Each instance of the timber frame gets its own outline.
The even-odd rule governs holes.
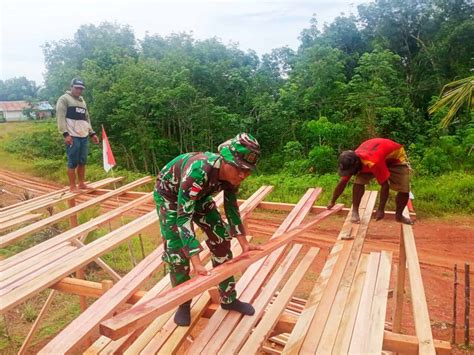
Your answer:
[[[164,267],[162,262],[163,244],[145,256],[126,275],[120,275],[100,257],[106,253],[140,235],[143,230],[158,223],[151,193],[132,190],[147,184],[153,179],[146,177],[120,187],[114,186],[121,178],[109,178],[90,184],[91,189],[79,194],[41,186],[39,196],[0,209],[0,244],[3,248],[62,220],[69,220],[70,229],[0,262],[0,313],[6,313],[45,289],[51,290],[19,353],[26,353],[55,295],[61,292],[80,296],[82,313],[40,350],[40,354],[63,353],[153,353],[224,354],[273,353],[277,354],[378,353],[389,351],[411,354],[450,353],[450,343],[433,339],[412,226],[401,225],[398,258],[392,263],[392,253],[382,250],[364,254],[364,242],[373,213],[377,192],[367,191],[360,206],[361,225],[350,224],[350,209],[337,204],[331,211],[315,204],[322,191],[318,188],[309,189],[297,204],[278,203],[263,201],[272,191],[272,186],[261,186],[248,200],[239,200],[241,214],[246,224],[255,209],[279,211],[288,215],[269,239],[262,244],[263,250],[240,255],[238,243],[232,241],[233,261],[212,269],[209,261],[210,276],[198,276],[175,288],[171,288],[168,276],[162,278],[147,290],[144,285]],[[231,274],[240,274],[236,287],[240,299],[253,303],[256,313],[252,318],[220,309],[216,285]],[[346,216],[339,235],[334,235],[329,253],[322,252],[315,227],[323,220],[334,215]],[[296,290],[318,258],[325,262],[307,299],[295,297]],[[174,310],[180,304],[192,298],[192,323],[190,327],[177,327],[173,321]],[[412,308],[416,331],[413,335],[401,334],[407,285],[411,293]],[[122,224],[89,244],[85,242],[87,234],[118,219]],[[95,262],[109,277],[100,282],[86,281],[87,266]],[[78,213],[93,206],[101,206],[101,214],[79,225]],[[26,185],[33,182],[0,172],[0,181],[14,185]],[[387,302],[393,302],[393,315],[386,317]],[[50,214],[62,203],[67,203],[69,208]],[[200,257],[207,260],[210,252],[205,248]],[[215,197],[217,205],[222,205],[223,198],[221,194]],[[193,334],[193,329],[198,323],[202,325],[198,334]],[[390,277],[395,281],[395,290],[389,290]],[[113,183],[114,189],[105,189]],[[392,265],[397,272],[392,275]]]

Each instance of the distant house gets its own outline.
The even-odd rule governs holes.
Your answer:
[[[29,112],[34,115],[36,119],[43,119],[51,116],[54,109],[47,101],[43,101],[38,103],[31,104],[26,101],[0,101],[0,119],[8,122],[17,121],[25,121],[29,119],[27,112]]]

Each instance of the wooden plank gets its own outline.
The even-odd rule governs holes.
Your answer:
[[[10,229],[20,224],[26,223],[41,218],[42,214],[26,214],[24,215],[10,220],[2,223],[0,223],[0,232]]]
[[[380,353],[382,350],[385,323],[387,300],[388,302],[388,292],[390,280],[391,261],[392,257],[390,252],[382,251],[380,257],[380,262],[378,270],[376,286],[375,287],[374,298],[372,302],[371,314],[370,319],[369,334],[364,352],[369,354],[376,353]]]
[[[193,353],[214,353],[218,351],[237,324],[242,317],[239,313],[229,312],[222,309],[218,309],[211,318],[204,330],[201,331],[190,347],[189,351]],[[252,302],[258,290],[262,287],[263,283],[284,253],[285,248],[283,247],[274,252],[269,256],[251,265],[246,271],[237,283],[237,290],[240,300],[246,302]],[[277,238],[290,229],[298,226],[303,220],[322,191],[319,187],[318,189],[309,189],[273,235],[271,240]],[[224,322],[226,327],[220,326]],[[274,291],[269,295],[272,296]]]
[[[30,260],[34,257],[44,253],[48,250],[48,253],[62,243],[70,241],[82,234],[92,231],[100,225],[105,223],[142,204],[152,199],[152,193],[150,193],[145,196],[119,207],[82,224],[75,228],[60,234],[37,245],[4,260],[0,261],[0,272],[4,271],[24,262],[26,260]]]
[[[18,207],[24,206],[27,204],[33,204],[51,197],[56,197],[61,196],[62,193],[69,191],[69,187],[66,187],[61,189],[50,192],[45,194],[41,194],[33,198],[27,200],[21,201],[17,203],[0,208],[0,214],[8,210],[12,210],[17,208]],[[1,181],[1,176],[0,179]]]
[[[362,255],[354,278],[341,321],[338,328],[336,338],[335,338],[331,352],[335,354],[346,354],[349,349],[352,333],[356,319],[365,279],[368,265],[368,254]],[[324,337],[317,351],[321,351],[325,348]]]
[[[62,193],[59,197],[55,198],[49,198],[43,201],[36,202],[32,205],[28,204],[26,200],[24,205],[14,209],[3,212],[0,215],[0,223],[4,222],[13,216],[19,216],[35,211],[49,207],[61,202],[66,201],[70,199],[78,196],[82,194],[86,194],[92,190],[96,188],[102,187],[121,180],[124,178],[120,177],[116,177],[114,178],[107,178],[100,181],[89,184],[90,190],[83,191],[77,192],[66,192]]]
[[[57,262],[50,265],[43,270],[40,270],[29,275],[19,283],[13,284],[0,291],[0,295],[2,299],[0,306],[0,312],[3,312],[20,303],[29,297],[55,283],[69,274],[73,271],[88,264],[90,261],[114,248],[124,241],[151,225],[157,222],[157,218],[156,211],[152,211],[147,214],[142,216],[99,239],[74,252]]]
[[[402,224],[402,230],[405,246],[408,270],[408,277],[410,285],[413,312],[416,332],[416,334],[419,340],[419,350],[420,354],[435,354],[435,350],[432,335],[431,326],[423,283],[416,246],[414,238],[413,229],[411,225]],[[407,216],[407,210],[405,207],[405,216]]]
[[[405,289],[406,267],[406,256],[404,238],[402,229],[404,228],[400,225],[399,252],[399,258],[397,272],[397,278],[395,298],[395,303],[393,320],[392,325],[392,331],[395,333],[401,333],[401,328],[403,309],[404,297]]]
[[[378,267],[380,262],[380,253],[371,252],[369,257],[367,273],[356,319],[349,349],[349,354],[359,354],[363,353],[365,347],[365,343],[368,337],[370,316],[375,289],[378,271]]]
[[[157,316],[170,310],[205,291],[210,287],[216,285],[230,276],[247,267],[256,261],[269,254],[281,247],[291,242],[294,237],[318,224],[320,220],[338,211],[343,205],[337,205],[332,210],[328,210],[320,214],[312,221],[290,231],[262,246],[263,250],[255,250],[247,252],[232,260],[215,268],[206,276],[199,276],[190,280],[135,308],[124,312],[115,317],[101,323],[100,329],[102,334],[108,336],[113,339],[117,339],[126,334],[149,323]]]
[[[408,335],[394,333],[388,331],[384,331],[383,349],[387,351],[391,351],[396,353],[411,354],[419,354],[419,341],[417,337]],[[434,344],[436,351],[437,355],[448,355],[452,353],[452,349],[450,343],[446,341],[434,340]]]
[[[154,255],[155,261],[151,263],[147,269],[137,274],[133,272],[138,268],[135,268],[114,286],[108,293],[106,298],[103,297],[96,302],[87,313],[84,313],[66,328],[41,351],[49,352],[68,352],[72,351],[90,334],[97,331],[99,322],[104,319],[110,316],[116,308],[125,302],[130,296],[129,294],[131,289],[136,290],[146,279],[148,274],[151,275],[162,263],[161,257]],[[169,280],[166,279],[159,282],[140,302],[144,302],[148,299],[163,291],[169,284]],[[159,249],[160,256],[163,250],[163,245],[160,245]],[[150,255],[139,264],[140,265],[146,260],[150,260]],[[264,199],[265,195],[259,194],[260,198]],[[252,195],[251,199],[257,197]],[[156,254],[156,250],[152,254]]]
[[[32,224],[13,232],[12,232],[0,237],[0,247],[4,247],[34,232],[46,227],[78,212],[119,194],[130,189],[140,186],[151,181],[151,177],[145,177],[143,178],[121,187],[107,194],[97,197],[73,207]]]
[[[248,339],[245,342],[245,337],[238,337],[239,332],[247,332],[247,327],[242,326],[243,322],[238,325],[220,351],[221,354],[235,354],[238,350],[240,354],[256,354],[263,343],[277,322],[279,317],[283,312],[296,288],[304,277],[307,271],[312,264],[320,249],[312,248],[305,255],[288,280],[275,300],[269,308],[261,320]]]

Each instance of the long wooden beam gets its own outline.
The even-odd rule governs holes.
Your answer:
[[[69,200],[82,194],[86,194],[92,190],[101,187],[108,185],[112,183],[117,182],[123,179],[122,177],[116,177],[114,178],[108,178],[89,184],[90,190],[88,190],[77,192],[71,192],[67,191],[63,192],[59,196],[53,196],[48,197],[43,200],[36,201],[33,203],[29,203],[28,200],[23,202],[25,203],[16,208],[5,211],[0,214],[0,224],[14,217],[17,218],[28,213],[49,207],[61,202]]]
[[[76,213],[117,195],[123,192],[147,183],[151,181],[151,177],[145,177],[135,181],[110,192],[104,195],[100,196],[56,214],[20,229],[0,237],[0,247],[4,247],[32,233],[57,222],[65,218],[76,214]]]
[[[415,336],[394,333],[388,331],[384,331],[383,350],[389,351],[397,353],[410,354],[419,354],[419,339]],[[450,343],[446,341],[434,340],[433,342],[437,355],[447,355],[451,354],[452,348]]]
[[[101,323],[100,329],[102,334],[107,336],[113,339],[117,339],[134,330],[150,323],[159,315],[165,312],[169,311],[206,290],[247,267],[258,260],[292,241],[294,237],[318,224],[320,220],[338,211],[343,206],[340,204],[331,209],[319,214],[313,221],[296,228],[263,246],[263,250],[250,251],[228,262],[213,269],[208,276],[199,276],[188,281],[133,309],[129,310]]]
[[[412,306],[414,318],[416,333],[419,340],[419,350],[420,354],[436,354],[435,350],[431,328],[431,326],[423,283],[419,261],[414,238],[412,225],[402,224],[402,232],[405,245],[406,258],[408,270],[408,276],[412,297]],[[407,216],[407,208],[405,208],[405,216]]]

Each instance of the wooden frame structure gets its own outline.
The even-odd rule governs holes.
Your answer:
[[[84,311],[41,350],[40,354],[63,353],[135,353],[242,354],[266,352],[290,354],[325,353],[379,353],[383,350],[413,354],[449,353],[449,343],[433,340],[412,226],[402,225],[394,299],[395,310],[392,319],[386,319],[392,261],[392,254],[383,250],[364,255],[363,248],[377,196],[377,192],[366,192],[360,206],[361,224],[355,226],[349,221],[350,210],[338,205],[330,211],[314,205],[321,192],[321,188],[309,189],[297,204],[272,203],[263,201],[273,188],[263,185],[247,200],[238,202],[244,220],[257,208],[290,212],[261,251],[254,251],[235,257],[232,261],[211,270],[210,276],[197,277],[171,290],[168,277],[163,277],[148,292],[142,287],[162,266],[163,245],[158,246],[126,275],[120,276],[99,257],[158,221],[149,193],[129,191],[149,182],[151,178],[144,178],[113,190],[102,189],[120,178],[116,178],[95,182],[85,195],[71,194],[64,189],[47,192],[33,199],[0,209],[0,231],[7,230],[7,234],[0,237],[1,245],[7,245],[65,218],[71,218],[71,229],[0,262],[0,311],[4,313],[48,287],[52,290],[20,351],[25,353],[56,292],[72,293],[83,297]],[[295,291],[316,259],[322,257],[313,227],[329,216],[347,212],[345,221],[307,300],[294,297]],[[245,317],[220,309],[215,287],[220,280],[238,272],[243,272],[237,283],[239,298],[253,304],[256,311],[255,317]],[[401,334],[406,276],[412,296],[416,334],[411,336]],[[89,244],[83,242],[87,234],[121,216],[132,212],[138,217]],[[97,263],[114,281],[93,282],[69,276],[92,262]],[[172,320],[176,306],[192,298],[192,322],[190,327],[177,327]],[[97,217],[78,225],[74,220],[78,212],[102,203],[112,207]],[[73,201],[70,208],[40,220],[44,209],[65,201]],[[98,299],[86,309],[85,297]],[[235,239],[231,245],[235,256],[240,252]],[[215,198],[217,205],[222,204],[222,194]],[[192,332],[199,323],[201,328],[197,335]],[[201,256],[206,259],[209,255],[207,247]],[[391,330],[386,330],[386,323],[392,321]]]

